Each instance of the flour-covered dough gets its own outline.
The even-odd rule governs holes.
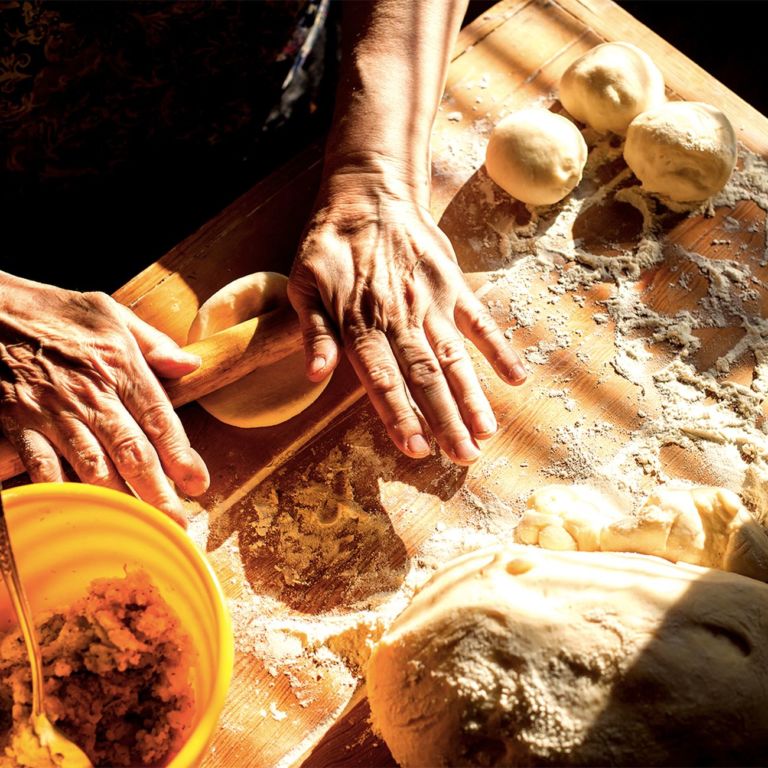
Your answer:
[[[591,552],[555,552],[517,544],[473,552],[446,565],[416,596],[375,647],[366,675],[373,724],[401,766],[643,766],[764,765],[768,720],[768,584],[723,571],[673,563],[644,555]]]
[[[663,75],[651,58],[641,49],[629,43],[621,42],[608,42],[596,46],[574,61],[563,73],[559,86],[560,101],[568,112],[578,120],[587,124],[599,132],[611,132],[624,135],[630,122],[640,113],[661,105],[666,99]]]
[[[728,118],[714,106],[698,102],[670,102],[638,115],[628,127],[623,158],[645,189],[674,201],[683,203],[704,201],[720,191],[728,181],[737,159],[737,144],[734,130]]]
[[[735,493],[727,489],[709,486],[685,488],[658,487],[634,515],[623,513],[604,495],[589,486],[549,485],[536,490],[528,500],[528,507],[515,530],[515,541],[560,550],[631,552],[657,556],[672,561],[723,569],[768,582],[768,533],[751,515]]]
[[[308,407],[318,398],[329,382],[330,377],[319,383],[310,382],[306,376],[303,350],[299,350],[272,364],[256,370],[239,380],[200,399],[201,406],[212,415],[221,421],[234,426],[247,428],[271,426],[288,420]],[[202,304],[188,333],[188,343],[200,340],[220,331],[256,316],[270,311],[288,302],[286,290],[288,279],[283,275],[272,272],[260,272],[244,276],[226,285]]]
[[[531,108],[518,111],[501,120],[493,129],[486,150],[486,169],[493,181],[518,200],[534,205],[549,205],[560,201],[574,189],[581,179],[588,153],[587,146],[578,128],[567,118],[544,109]]]

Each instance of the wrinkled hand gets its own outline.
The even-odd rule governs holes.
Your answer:
[[[66,480],[57,452],[64,457],[82,481],[125,491],[128,485],[139,496],[184,524],[182,505],[169,479],[185,494],[198,495],[207,488],[209,478],[203,459],[191,448],[180,421],[156,377],[177,377],[197,368],[200,360],[182,351],[172,340],[136,317],[132,312],[102,293],[78,293],[0,274],[0,426],[16,448],[33,482]]]
[[[473,342],[505,382],[519,385],[525,378],[525,369],[489,313],[466,285],[450,243],[424,208],[408,195],[393,194],[382,179],[346,174],[339,182],[325,186],[295,262],[287,291],[301,322],[309,378],[318,381],[329,375],[338,362],[340,341],[395,445],[407,455],[418,459],[430,453],[424,420],[447,455],[458,464],[470,464],[480,455],[477,439],[490,437],[497,429],[496,420],[465,348],[463,335]]]

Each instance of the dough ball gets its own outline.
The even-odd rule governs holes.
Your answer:
[[[265,427],[284,422],[306,409],[318,398],[330,380],[330,376],[320,383],[313,383],[306,378],[303,350],[299,350],[272,364],[256,370],[237,381],[202,398],[198,401],[205,410],[224,423],[243,428]],[[272,272],[260,272],[244,276],[224,286],[201,305],[188,334],[188,343],[200,340],[241,322],[270,311],[287,302],[287,276]]]
[[[739,575],[687,565],[676,565],[650,556],[596,552],[555,552],[511,544],[478,551],[450,562],[424,586],[375,647],[366,675],[373,722],[401,766],[502,766],[764,765],[768,729],[768,585]]]
[[[624,150],[624,158],[630,168],[642,183],[643,188],[677,202],[701,202],[714,195],[725,186],[735,165],[737,154],[736,136],[732,126],[724,114],[711,105],[695,102],[670,102],[641,114],[632,121],[627,132]]]
[[[573,62],[562,75],[559,87],[560,101],[567,111],[578,120],[601,132],[612,132],[624,135],[630,122],[640,113],[658,106],[665,101],[665,86],[662,73],[646,53],[630,43],[612,42],[598,45]]]
[[[508,193],[522,202],[534,205],[548,205],[558,202],[573,190],[580,181],[587,158],[587,146],[578,128],[567,118],[543,109],[525,109],[507,116],[495,126],[487,146],[485,165],[489,176]]]

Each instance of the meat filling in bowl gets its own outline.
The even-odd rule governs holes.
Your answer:
[[[43,657],[46,713],[56,727],[85,751],[94,766],[162,766],[179,750],[190,730],[194,713],[194,697],[190,676],[193,648],[178,619],[144,571],[132,571],[123,578],[93,580],[86,595],[68,607],[36,617],[36,627]],[[31,703],[30,666],[21,634],[16,628],[0,637],[0,766],[18,766],[31,735],[28,725]]]

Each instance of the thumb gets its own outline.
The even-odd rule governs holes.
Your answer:
[[[141,319],[126,307],[120,307],[129,330],[134,337],[147,363],[158,376],[166,378],[175,378],[189,373],[200,367],[202,361],[199,356],[187,352],[168,336]]]

